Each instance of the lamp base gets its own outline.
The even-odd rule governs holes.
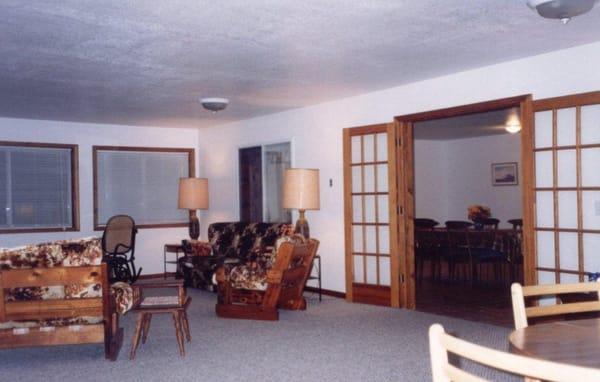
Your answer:
[[[306,219],[305,218],[305,210],[299,210],[299,217],[296,223],[294,233],[302,235],[304,238],[309,239],[310,237],[310,232],[308,223]]]
[[[192,240],[197,241],[200,235],[200,227],[199,220],[195,213],[194,214],[190,213],[189,228],[189,235]]]

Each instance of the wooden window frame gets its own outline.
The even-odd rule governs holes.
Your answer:
[[[80,231],[80,220],[79,207],[80,203],[79,192],[79,148],[77,144],[47,143],[12,141],[0,141],[0,146],[5,147],[49,148],[70,150],[71,156],[71,207],[72,223],[71,227],[65,228],[0,228],[0,234],[32,233],[51,232],[76,232]]]
[[[122,151],[131,152],[145,152],[168,153],[188,153],[188,177],[195,177],[195,148],[170,148],[166,147],[128,146],[92,146],[93,166],[93,223],[95,231],[103,231],[105,226],[98,223],[98,178],[97,159],[98,151],[113,151],[118,152]],[[155,228],[187,227],[189,222],[181,223],[170,223],[144,224],[136,225],[138,229]],[[190,211],[190,214],[195,214],[195,211]]]

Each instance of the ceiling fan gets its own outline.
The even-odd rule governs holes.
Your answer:
[[[532,9],[537,10],[538,14],[544,18],[559,19],[563,24],[567,24],[571,19],[573,17],[589,12],[594,6],[597,0],[527,0],[527,5]]]

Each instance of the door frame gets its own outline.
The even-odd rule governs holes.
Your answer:
[[[414,140],[413,133],[414,123],[491,111],[513,107],[520,107],[521,133],[522,202],[523,220],[523,236],[522,251],[524,259],[524,284],[529,285],[537,283],[535,239],[534,230],[535,223],[534,219],[535,205],[534,177],[535,173],[533,154],[533,118],[532,97],[531,93],[517,96],[446,108],[398,116],[394,117],[394,121],[396,133],[399,137],[397,158],[399,174],[398,180],[398,209],[400,213],[398,219],[398,236],[400,263],[400,270],[405,269],[406,275],[400,285],[400,296],[404,296],[395,305],[393,300],[391,306],[398,306],[414,309],[416,304],[415,283],[414,225],[413,221],[414,217]]]

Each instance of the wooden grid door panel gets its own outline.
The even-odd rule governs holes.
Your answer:
[[[537,276],[539,284],[554,283],[568,283],[584,281],[586,272],[600,272],[600,92],[582,94],[537,101],[533,103],[534,114],[535,208],[535,232],[537,263]]]
[[[347,288],[349,299],[356,302],[390,305],[390,293],[392,281],[391,252],[392,238],[390,234],[390,189],[393,188],[389,181],[389,147],[387,125],[375,125],[344,130],[345,165],[345,189]]]

